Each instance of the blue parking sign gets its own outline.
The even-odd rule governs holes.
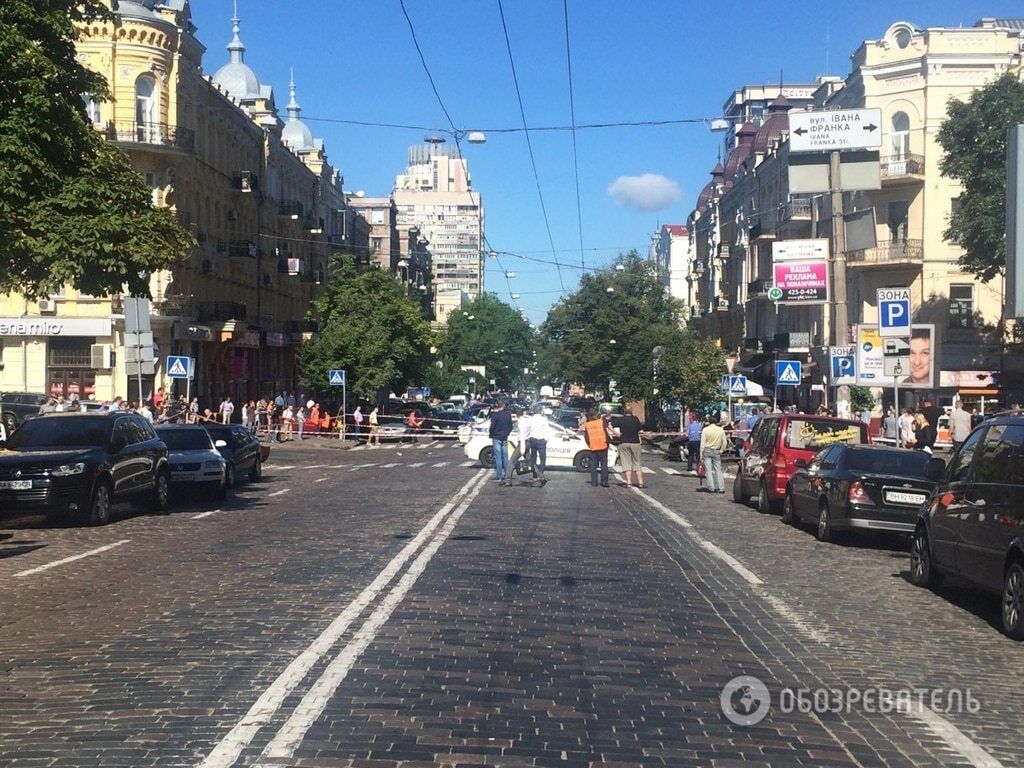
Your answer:
[[[876,292],[879,317],[878,332],[880,337],[909,337],[911,333],[911,301],[909,288],[879,288]]]

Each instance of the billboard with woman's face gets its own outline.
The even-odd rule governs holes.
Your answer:
[[[914,324],[911,329],[911,336],[909,342],[909,375],[899,382],[900,388],[934,389],[936,385],[935,366],[936,349],[934,340],[935,334],[935,325],[922,325]]]

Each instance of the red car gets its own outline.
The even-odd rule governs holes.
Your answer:
[[[752,496],[756,496],[758,510],[764,513],[778,510],[785,496],[788,482],[797,469],[795,463],[798,458],[808,462],[820,449],[833,444],[866,444],[870,442],[867,426],[863,421],[803,414],[780,413],[767,415],[759,419],[744,445],[733,486],[733,500],[745,504]]]

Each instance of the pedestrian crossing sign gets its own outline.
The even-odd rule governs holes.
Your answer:
[[[346,386],[346,374],[345,370],[339,369],[329,370],[329,386]]]
[[[189,372],[191,367],[189,358],[186,356],[168,356],[167,361],[167,377],[174,379],[185,379],[189,378]]]
[[[747,380],[745,376],[741,375],[730,375],[728,393],[731,396],[745,396],[747,391]]]
[[[776,362],[776,385],[799,386],[802,378],[802,365],[800,361],[792,361],[780,360]]]

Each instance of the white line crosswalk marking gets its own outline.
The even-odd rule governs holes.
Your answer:
[[[462,467],[469,467],[473,466],[477,463],[473,461],[466,461],[461,463],[459,466]]]
[[[410,468],[415,468],[424,466],[427,462],[417,462],[409,465]]]
[[[449,462],[445,461],[441,461],[436,463],[432,465],[434,468],[438,468],[442,467],[447,466]]]

